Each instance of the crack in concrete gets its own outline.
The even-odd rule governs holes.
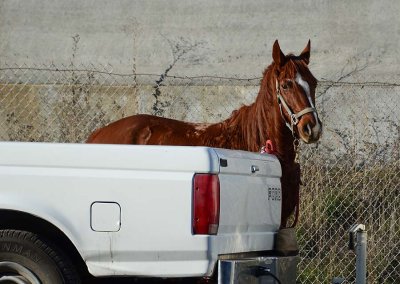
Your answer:
[[[185,55],[193,50],[203,43],[201,42],[190,43],[183,38],[180,38],[180,42],[173,42],[169,39],[162,35],[169,45],[171,49],[173,57],[173,61],[165,70],[155,82],[156,83],[154,87],[155,90],[153,94],[155,101],[152,107],[153,113],[154,115],[163,116],[165,110],[164,108],[168,107],[172,104],[169,102],[163,102],[160,100],[161,92],[160,88],[167,77],[172,77],[167,75],[173,68],[183,57]]]

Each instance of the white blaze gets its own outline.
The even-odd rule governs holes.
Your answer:
[[[314,108],[315,108],[311,98],[310,89],[308,82],[304,80],[298,72],[297,71],[295,81],[302,87],[306,94],[309,101],[311,107]],[[319,132],[320,130],[320,126],[316,111],[313,113],[316,123],[317,124],[313,127],[313,131]]]

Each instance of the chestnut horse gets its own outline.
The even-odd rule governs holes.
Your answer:
[[[318,82],[308,69],[310,53],[310,41],[299,56],[291,54],[285,56],[281,51],[278,41],[274,42],[272,55],[273,63],[267,67],[263,74],[258,95],[254,103],[234,111],[228,119],[214,124],[192,123],[148,115],[135,115],[121,119],[93,132],[88,139],[86,143],[127,144],[171,145],[206,146],[257,152],[269,140],[274,147],[274,154],[279,158],[282,168],[282,208],[281,227],[285,227],[289,217],[294,211],[298,212],[298,195],[300,183],[300,169],[298,164],[295,160],[299,138],[306,143],[316,142],[320,137],[323,130],[315,108],[315,90]],[[297,222],[297,214],[294,222]]]

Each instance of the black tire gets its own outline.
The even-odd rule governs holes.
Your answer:
[[[28,283],[36,283],[37,279],[42,284],[80,284],[81,282],[77,271],[70,260],[56,247],[33,233],[25,231],[13,230],[0,230],[0,277],[9,278],[21,278]],[[20,283],[15,280],[7,283]]]

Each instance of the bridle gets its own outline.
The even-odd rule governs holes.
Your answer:
[[[287,127],[291,130],[292,134],[295,139],[297,138],[294,131],[294,127],[299,123],[301,117],[306,114],[309,113],[313,113],[317,114],[317,112],[310,99],[309,99],[311,106],[304,109],[296,113],[293,112],[290,108],[285,100],[281,94],[280,89],[280,87],[277,78],[276,81],[276,93],[281,115]],[[290,119],[290,123],[287,121],[283,113],[282,106],[286,111],[289,115]]]
[[[309,102],[311,106],[304,109],[296,113],[292,111],[285,100],[281,94],[279,84],[276,78],[276,94],[279,107],[282,118],[289,129],[292,133],[294,139],[293,144],[295,155],[295,162],[298,163],[299,161],[299,147],[300,143],[299,139],[295,133],[294,127],[297,126],[302,116],[308,113],[314,113],[317,118],[317,112],[313,104],[311,99],[307,93]],[[290,116],[290,122],[287,121],[283,113],[282,106]]]

